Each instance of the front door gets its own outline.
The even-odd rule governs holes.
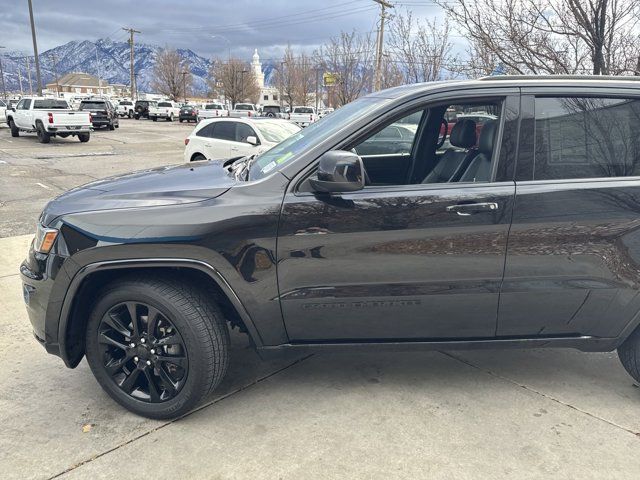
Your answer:
[[[374,174],[362,191],[329,196],[306,191],[305,182],[285,196],[278,238],[278,275],[282,312],[291,342],[398,340],[432,340],[458,338],[487,338],[495,335],[499,290],[503,272],[507,239],[515,190],[513,181],[500,181],[496,163],[512,155],[513,148],[498,148],[498,139],[513,142],[512,133],[502,128],[505,98],[489,102],[455,102],[424,109],[422,116],[411,112],[387,126],[404,130],[403,146],[410,136],[410,147],[407,152],[394,149],[375,152],[371,145],[350,145],[346,147],[361,151],[367,169],[367,157],[375,158]],[[461,149],[437,138],[445,112],[461,114],[480,109],[494,116],[495,128],[488,128],[476,147]],[[460,164],[467,174],[439,183],[420,183],[441,159]],[[418,180],[409,172],[402,184],[393,168],[395,164],[404,171],[409,164],[412,172],[422,172]],[[386,137],[377,130],[370,138],[379,143]],[[420,122],[413,126],[402,122],[411,115]],[[444,143],[452,149],[446,156],[439,149]],[[477,169],[482,162],[491,162],[488,170]]]

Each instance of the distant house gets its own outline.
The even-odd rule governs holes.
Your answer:
[[[100,79],[87,73],[79,72],[72,72],[64,75],[56,81],[46,84],[47,92],[63,94],[63,96],[68,96],[68,94],[79,95],[98,95],[119,96],[124,95],[127,88],[123,85],[111,85],[105,80]]]

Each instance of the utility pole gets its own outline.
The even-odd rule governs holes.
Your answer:
[[[315,106],[316,114],[318,113],[319,103],[318,94],[319,96],[319,77],[320,69],[319,67],[315,67]]]
[[[2,87],[3,94],[3,98],[6,103],[7,96],[6,91],[6,87],[4,77],[2,62],[2,55],[0,55],[0,75]],[[4,46],[0,46],[0,49],[6,48]]]
[[[245,88],[244,79],[244,75],[249,72],[248,71],[244,69],[241,72],[241,102],[243,102],[245,101],[244,94]]]
[[[382,60],[384,37],[384,26],[386,15],[386,8],[393,8],[393,6],[385,0],[372,0],[381,6],[380,19],[380,26],[378,30],[376,52],[376,60],[374,78],[374,91],[380,90],[381,80]]]
[[[183,86],[183,94],[185,103],[187,103],[186,86],[186,74],[187,76],[190,72],[186,70],[181,71]]]
[[[287,63],[281,60],[280,65],[280,69],[278,77],[279,77],[279,96],[281,113],[284,113],[282,112],[283,106],[283,92],[284,70],[284,65]]]
[[[17,65],[17,72],[19,84],[19,88],[21,96],[23,96],[24,95],[22,79],[21,70],[19,65]]]
[[[50,55],[51,57],[53,62],[55,79],[56,87],[56,98],[58,98],[60,93],[59,80],[58,75],[57,62],[57,58],[54,52],[52,51],[51,50]]]
[[[26,68],[28,80],[29,85],[30,95],[33,96],[33,90],[31,72],[30,66],[29,57],[25,57]]]
[[[32,4],[32,0],[28,0],[28,4],[30,17],[30,21],[34,53],[34,59],[36,72],[37,86],[37,92],[40,97],[42,94],[42,85],[38,53],[36,35]]]
[[[97,45],[95,44],[94,43],[95,50],[96,64],[98,79],[98,85],[99,93],[102,94],[102,84],[100,66],[99,62]]]
[[[135,88],[134,75],[134,33],[142,33],[132,28],[121,27],[124,30],[130,33],[130,37],[128,42],[130,46],[130,90],[132,101],[136,100],[137,94],[137,88]]]

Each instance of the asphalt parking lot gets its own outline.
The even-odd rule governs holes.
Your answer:
[[[91,140],[84,145],[74,137],[52,139],[50,144],[39,144],[35,134],[23,134],[18,138],[12,138],[6,124],[0,124],[0,238],[10,236],[31,233],[40,212],[48,200],[70,188],[101,178],[132,171],[183,162],[184,139],[194,127],[193,123],[138,121],[124,118],[120,122],[120,128],[114,131],[103,129],[92,133]]]
[[[151,421],[124,411],[101,390],[84,361],[76,370],[67,370],[59,359],[46,354],[33,338],[22,299],[18,267],[26,252],[39,211],[50,198],[70,187],[112,174],[182,162],[183,139],[194,126],[123,120],[120,130],[97,132],[86,145],[73,139],[55,140],[49,145],[39,145],[34,136],[13,139],[6,128],[0,128],[0,328],[0,479],[52,478],[151,478],[155,479],[210,478],[305,479],[309,478],[548,479],[637,479],[640,468],[640,389],[620,366],[615,353],[591,354],[568,350],[522,350],[462,352],[366,353],[260,360],[242,335],[232,334],[231,367],[220,389],[200,409],[174,422]]]

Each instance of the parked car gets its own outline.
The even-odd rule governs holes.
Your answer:
[[[258,110],[254,104],[246,103],[237,103],[231,111],[230,116],[235,118],[250,117],[254,117],[258,115]]]
[[[185,140],[185,149],[184,156],[185,162],[209,159],[219,160],[237,156],[258,155],[300,131],[299,127],[285,120],[260,118],[253,119],[245,118],[241,119],[227,118],[203,120]]]
[[[261,112],[261,116],[265,117],[274,118],[285,118],[285,115],[280,106],[275,106],[269,105],[263,107]]]
[[[135,106],[133,102],[129,100],[121,100],[116,107],[117,112],[120,117],[124,117],[133,118],[134,114],[134,110]]]
[[[334,108],[330,107],[322,109],[318,112],[318,118],[322,118],[327,115],[328,115],[334,111]]]
[[[94,128],[99,128],[106,127],[110,130],[114,130],[115,128],[119,128],[119,117],[115,109],[108,100],[94,99],[80,101],[79,111],[87,111],[91,113],[92,117],[92,124]]]
[[[0,100],[0,123],[6,123],[6,116],[7,104],[2,100]]]
[[[499,76],[478,80],[407,85],[360,98],[259,155],[222,162],[198,162],[120,176],[76,188],[50,202],[42,212],[28,256],[20,268],[24,298],[35,336],[48,352],[60,356],[68,367],[76,367],[85,356],[99,383],[113,399],[133,412],[153,418],[177,417],[189,411],[221,383],[229,363],[229,325],[245,332],[261,355],[334,351],[444,350],[517,347],[526,348],[568,347],[586,351],[617,351],[623,366],[640,383],[640,245],[637,226],[640,207],[640,122],[640,81],[632,78]],[[356,154],[360,146],[405,118],[415,118],[419,126],[407,152]],[[452,129],[452,148],[440,150],[438,134],[446,109],[456,106],[459,112],[478,105],[496,113],[496,119],[485,122],[476,146],[475,120],[467,119]]]
[[[180,108],[177,103],[169,101],[160,101],[157,105],[149,107],[149,115],[148,115],[151,120],[156,121],[159,119],[164,119],[167,121],[172,121],[176,118],[180,116]]]
[[[221,103],[213,102],[215,103],[206,103],[203,107],[198,110],[198,120],[209,119],[209,118],[228,117],[229,115],[229,111],[225,105]]]
[[[190,122],[192,121],[197,123],[199,119],[199,110],[197,106],[192,105],[188,104],[190,105],[185,105],[180,108],[179,115],[179,122],[181,123],[184,121]]]
[[[318,119],[314,107],[300,106],[294,106],[291,112],[288,117],[289,120],[303,127],[305,127],[317,121]]]
[[[65,100],[45,97],[23,97],[12,110],[7,113],[7,122],[10,128],[12,137],[19,137],[20,132],[37,133],[39,143],[49,143],[51,138],[57,136],[63,138],[70,136],[77,136],[81,142],[89,142],[92,126],[92,119],[91,112],[82,112],[71,110]]]
[[[141,100],[136,100],[135,105],[134,118],[137,120],[141,118],[149,118],[149,108],[156,106],[156,101]]]

